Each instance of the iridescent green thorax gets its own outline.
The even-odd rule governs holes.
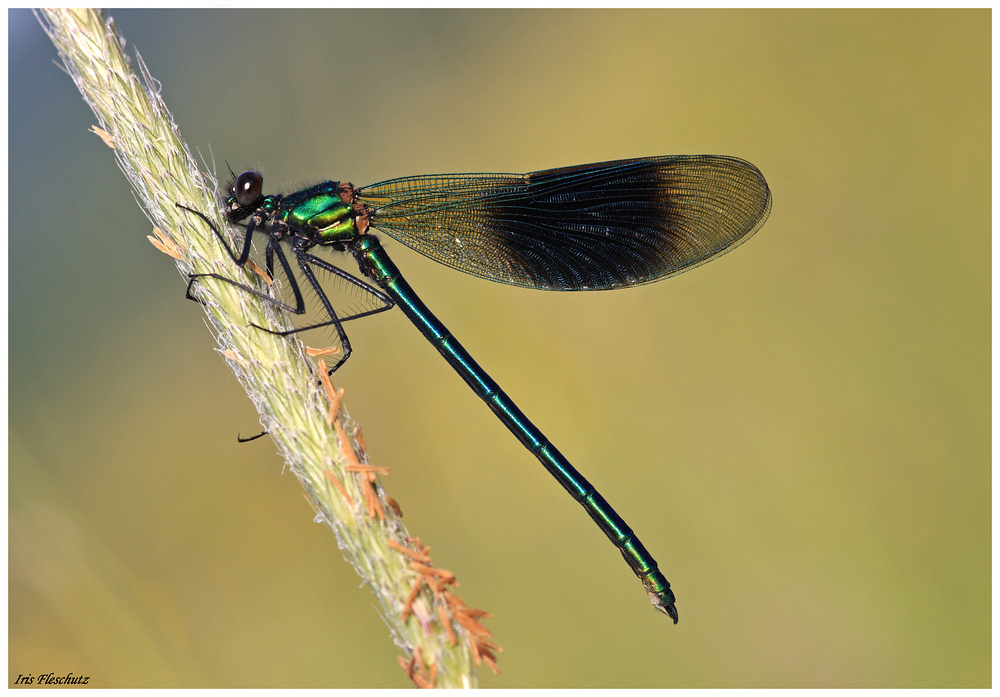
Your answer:
[[[336,182],[326,182],[319,185],[291,194],[280,201],[274,221],[284,223],[294,229],[310,229],[316,231],[314,239],[317,244],[326,245],[349,241],[355,238],[358,233],[354,220],[353,207],[343,201],[340,184]]]

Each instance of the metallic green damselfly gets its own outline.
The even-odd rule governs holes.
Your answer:
[[[326,325],[335,329],[344,353],[330,372],[344,364],[352,350],[342,323],[398,306],[510,430],[586,511],[612,542],[644,586],[654,606],[677,622],[675,596],[653,558],[621,517],[521,411],[420,300],[370,230],[377,229],[438,262],[485,279],[521,287],[549,290],[605,290],[642,285],[684,272],[730,251],[758,231],[770,212],[771,196],[765,179],[755,166],[738,158],[702,155],[644,158],[583,165],[523,174],[476,173],[406,177],[357,188],[346,182],[327,182],[284,196],[263,194],[263,176],[251,170],[233,178],[225,205],[229,223],[247,221],[241,250],[237,254],[211,222],[195,210],[211,227],[238,267],[248,263],[253,232],[267,233],[266,267],[273,277],[275,256],[288,279],[295,303],[286,303],[217,274],[193,274],[191,283],[208,276],[236,285],[300,315],[306,313],[302,293],[281,243],[287,242],[301,275],[316,294],[324,310],[324,321],[288,331],[263,330],[284,336]],[[317,268],[359,288],[371,302],[368,308],[338,314],[315,275]],[[359,278],[310,253],[317,245],[353,255],[364,278]]]

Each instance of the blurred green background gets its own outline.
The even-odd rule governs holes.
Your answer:
[[[361,185],[396,176],[455,171],[525,171],[618,158],[681,153],[732,154],[763,170],[775,198],[770,220],[754,238],[730,255],[674,280],[621,292],[559,295],[505,287],[460,274],[389,241],[387,247],[418,293],[529,415],[633,525],[676,589],[681,622],[675,627],[650,607],[639,584],[590,520],[490,413],[398,311],[350,326],[356,354],[338,376],[376,464],[393,468],[384,483],[439,564],[458,573],[465,602],[490,611],[503,675],[482,674],[486,687],[990,686],[991,682],[990,240],[991,11],[116,11],[112,13],[131,50],[140,50],[188,141],[221,169],[262,166],[272,191],[335,178]],[[220,357],[173,264],[145,241],[150,228],[106,146],[87,129],[95,122],[30,12],[9,12],[9,677],[53,671],[90,675],[94,686],[407,687],[385,625],[268,440],[238,446],[236,436],[259,427],[254,409]]]

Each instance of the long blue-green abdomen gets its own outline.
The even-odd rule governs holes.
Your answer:
[[[642,582],[654,606],[677,622],[675,598],[666,579],[658,569],[656,562],[621,517],[524,414],[489,375],[480,367],[449,331],[430,311],[413,291],[375,237],[366,234],[352,247],[362,271],[388,292],[406,315],[521,442],[586,511],[619,550],[627,563]]]

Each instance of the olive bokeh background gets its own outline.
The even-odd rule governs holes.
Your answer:
[[[775,199],[769,222],[740,249],[689,274],[626,292],[559,294],[509,288],[462,275],[389,241],[389,250],[418,293],[528,414],[634,526],[676,590],[681,621],[676,627],[650,607],[638,582],[592,523],[397,311],[349,327],[356,354],[338,376],[376,464],[393,468],[384,483],[440,565],[457,572],[465,602],[490,611],[503,675],[481,675],[489,687],[990,686],[991,680],[990,257],[991,253],[991,11],[115,11],[118,28],[158,81],[187,141],[220,169],[262,166],[272,192],[333,178],[363,184],[403,175],[472,171],[527,171],[617,158],[684,153],[732,154],[753,161],[767,177]],[[256,413],[219,356],[172,263],[145,241],[150,229],[70,79],[52,63],[56,53],[30,12],[9,12],[9,675],[73,671],[97,686],[403,687],[409,684],[369,596],[266,439],[238,446],[235,435],[257,429]]]

